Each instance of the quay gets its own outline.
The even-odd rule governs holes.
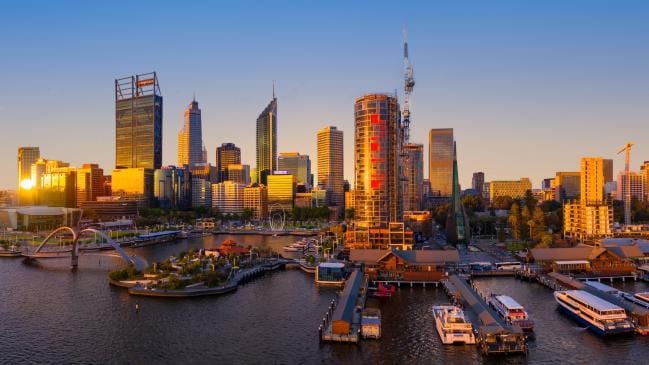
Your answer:
[[[492,355],[527,354],[527,345],[525,341],[525,337],[521,329],[507,324],[496,315],[489,307],[486,302],[470,284],[464,279],[456,275],[450,275],[448,280],[450,284],[446,286],[447,291],[456,290],[461,298],[461,302],[471,309],[475,315],[476,319],[471,319],[477,331],[477,342],[480,350],[483,355]]]
[[[361,317],[365,304],[367,293],[368,278],[359,270],[354,270],[345,283],[345,287],[340,295],[338,302],[333,301],[323,319],[321,324],[318,329],[320,341],[329,342],[358,343],[361,337]]]

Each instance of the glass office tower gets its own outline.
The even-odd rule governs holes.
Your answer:
[[[432,197],[444,197],[451,198],[453,190],[453,171],[454,147],[453,128],[445,128],[443,129],[431,129],[429,133],[429,177],[431,188]]]
[[[264,184],[268,183],[266,177],[272,173],[277,167],[277,98],[273,97],[272,101],[269,104],[262,112],[258,118],[256,124],[256,156],[257,182]]]
[[[116,169],[135,168],[160,169],[162,162],[162,132],[163,100],[161,95],[157,77],[155,72],[137,75],[115,80],[116,116]]]

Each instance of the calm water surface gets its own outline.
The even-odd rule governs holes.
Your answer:
[[[401,287],[391,300],[381,301],[370,299],[368,305],[381,308],[383,318],[383,338],[378,341],[364,341],[360,346],[319,344],[316,329],[336,290],[314,287],[313,277],[298,270],[278,271],[240,287],[235,293],[226,296],[173,300],[129,296],[123,289],[109,287],[106,272],[119,263],[118,259],[102,255],[88,254],[81,257],[79,272],[71,273],[65,260],[43,260],[40,266],[27,266],[19,259],[0,259],[0,363],[14,364],[31,363],[98,363],[171,364],[176,363],[265,364],[481,364],[483,359],[472,346],[442,346],[434,329],[434,322],[430,309],[432,305],[448,302],[442,289]],[[530,344],[530,356],[491,360],[490,363],[568,364],[640,364],[649,362],[649,339],[637,336],[603,341],[557,311],[551,291],[540,286],[507,278],[478,280],[477,285],[487,292],[510,294],[523,304],[536,322],[536,340]],[[214,247],[228,237],[244,245],[269,246],[278,249],[295,239],[289,237],[229,236],[212,236],[134,250],[136,254],[146,257],[151,263],[190,248]],[[618,287],[628,291],[649,290],[645,283],[618,283]],[[141,308],[138,313],[134,309],[136,302]]]

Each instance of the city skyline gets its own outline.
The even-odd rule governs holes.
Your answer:
[[[108,55],[117,38],[108,31],[114,13],[103,14],[101,6],[79,10],[45,5],[30,11],[34,27],[28,31],[11,18],[2,19],[8,30],[7,46],[13,50],[0,63],[4,80],[17,88],[0,92],[0,121],[20,120],[23,128],[4,128],[0,164],[12,167],[18,146],[39,146],[43,157],[70,162],[74,166],[95,162],[109,172],[114,165],[114,100],[109,83],[117,77],[156,70],[165,100],[162,165],[173,165],[176,157],[176,134],[182,125],[182,111],[193,92],[202,100],[204,135],[210,163],[217,145],[231,141],[242,147],[242,162],[254,166],[254,119],[271,94],[272,79],[276,79],[282,119],[278,128],[278,152],[295,151],[315,157],[317,129],[329,124],[338,125],[345,135],[345,178],[353,184],[353,99],[366,92],[402,90],[401,22],[379,29],[376,39],[359,46],[353,37],[373,18],[378,21],[394,16],[377,10],[366,20],[354,18],[362,7],[356,4],[339,17],[341,29],[335,31],[317,19],[336,10],[319,4],[321,15],[304,15],[296,25],[304,28],[303,34],[286,37],[292,30],[281,26],[267,34],[257,28],[235,29],[242,32],[239,42],[218,38],[206,51],[206,60],[183,61],[177,57],[165,57],[177,47],[154,48],[153,56],[117,61]],[[411,143],[425,143],[429,128],[454,128],[458,149],[461,186],[468,189],[473,171],[485,171],[485,180],[531,178],[534,188],[557,171],[577,171],[582,155],[615,158],[614,175],[623,169],[622,159],[614,153],[625,141],[648,132],[646,100],[649,96],[646,88],[648,51],[634,47],[647,35],[647,25],[637,16],[647,5],[627,1],[623,6],[609,7],[601,3],[536,5],[531,10],[507,1],[494,5],[476,5],[480,18],[452,4],[418,5],[406,23],[417,85],[412,98]],[[242,5],[229,5],[234,16],[217,26],[202,26],[200,33],[180,24],[176,32],[164,34],[173,40],[193,33],[190,43],[200,42],[246,16],[253,20],[266,15],[267,8],[242,9]],[[269,39],[278,39],[277,49],[288,49],[275,60],[243,60],[249,49],[267,50]],[[41,42],[48,41],[60,48],[49,61],[58,71],[50,73],[51,67],[40,67],[38,52],[52,50]],[[639,143],[634,149],[631,168],[636,171],[649,154],[649,147]],[[16,173],[14,168],[0,178],[0,187],[15,189]],[[98,29],[85,35],[75,34],[72,25],[84,26],[91,21]],[[341,56],[326,64],[310,61],[330,52]],[[156,11],[162,22],[173,21],[168,8],[162,7]],[[189,67],[213,71],[190,77],[181,69]],[[101,49],[77,41],[90,39],[109,42]],[[72,21],[70,27],[53,23],[51,13]],[[369,61],[359,55],[372,48],[382,55]],[[281,6],[271,11],[282,20],[292,13]],[[63,102],[62,97],[84,101],[72,110]],[[233,53],[214,64],[217,48]],[[36,41],[33,36],[53,27],[54,33]],[[619,17],[626,19],[614,27],[598,27]],[[72,19],[75,10],[88,12],[84,19]],[[326,95],[328,106],[323,114],[319,103]],[[24,118],[26,106],[38,117]],[[149,31],[140,31],[130,49]],[[20,71],[30,66],[30,78],[24,78]],[[234,70],[245,77],[234,79],[228,75]],[[551,50],[564,52],[545,60]],[[11,15],[17,5],[3,5]],[[78,60],[71,57],[74,50],[83,54]],[[34,103],[26,104],[27,89]],[[481,53],[490,46],[499,52]],[[514,12],[519,20],[507,19]],[[79,64],[94,64],[93,70]],[[533,125],[534,135],[526,137]],[[111,62],[97,61],[100,56]]]

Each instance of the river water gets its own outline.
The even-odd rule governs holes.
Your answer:
[[[23,264],[22,259],[0,259],[0,364],[53,363],[215,364],[450,364],[510,363],[515,364],[639,364],[649,362],[649,337],[632,336],[618,339],[602,339],[581,328],[558,311],[550,290],[538,285],[507,278],[481,279],[476,284],[486,292],[509,294],[524,305],[536,323],[536,340],[531,342],[529,356],[484,361],[473,346],[442,346],[436,333],[430,306],[448,302],[441,288],[401,287],[391,299],[383,301],[369,300],[368,305],[380,308],[383,316],[383,338],[378,341],[365,341],[358,345],[320,344],[316,330],[332,298],[336,297],[336,289],[315,287],[312,276],[297,270],[278,271],[242,286],[234,293],[223,296],[175,300],[129,296],[124,289],[109,287],[106,272],[119,263],[118,259],[95,253],[81,256],[79,269],[75,274],[69,271],[69,261],[61,259],[43,260],[39,266]],[[153,262],[190,248],[214,247],[228,237],[244,245],[269,246],[277,249],[293,241],[292,237],[233,236],[210,236],[138,249],[133,252]],[[649,290],[646,283],[615,283],[626,291]]]

